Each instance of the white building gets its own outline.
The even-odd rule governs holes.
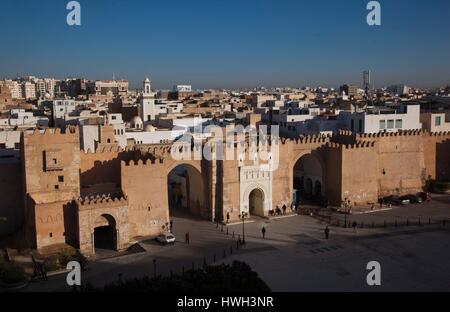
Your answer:
[[[176,92],[192,92],[192,86],[190,85],[176,85],[173,87],[173,91]]]
[[[0,131],[0,162],[10,161],[11,159],[16,160],[20,160],[20,149],[21,131]]]
[[[14,109],[10,111],[10,116],[7,118],[0,118],[0,128],[7,129],[11,129],[17,127],[21,128],[30,127],[37,127],[35,126],[44,127],[48,127],[49,121],[47,117],[41,116],[34,116],[33,112],[27,112],[23,109]]]
[[[127,144],[127,138],[125,132],[126,132],[125,125],[125,124],[122,119],[122,115],[121,113],[117,113],[115,114],[108,114],[106,117],[107,124],[113,126],[114,130],[114,136],[116,141],[121,148],[125,148]]]
[[[62,99],[60,100],[56,100],[50,101],[50,103],[52,110],[52,117],[54,125],[54,127],[61,127],[65,125],[65,117],[76,110],[76,104],[75,100],[71,99]]]
[[[148,131],[128,131],[124,134],[126,134],[127,141],[132,141],[133,144],[149,144],[168,143],[172,142],[184,134],[186,130],[157,130],[150,125],[149,125],[144,129]]]
[[[147,77],[144,81],[144,90],[142,94],[140,99],[139,114],[145,126],[149,121],[155,121],[156,117],[162,114],[181,113],[183,109],[183,103],[180,101],[155,100],[155,94],[157,93],[151,91],[151,82]]]
[[[423,128],[429,131],[430,132],[443,132],[450,131],[450,113],[447,113],[447,114],[444,112],[440,113],[423,113],[420,115],[420,119],[422,123]]]
[[[410,130],[421,129],[422,127],[420,120],[420,105],[392,105],[384,107],[375,107],[366,109],[366,111],[354,113],[348,112],[340,112],[339,117],[340,129],[349,130],[356,133],[367,133],[390,132],[396,132],[400,130]]]

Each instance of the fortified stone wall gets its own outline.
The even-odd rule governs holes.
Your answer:
[[[193,154],[195,150],[161,144],[149,146],[137,146],[132,150],[122,150],[114,146],[103,146],[94,153],[85,153],[80,150],[77,130],[69,127],[65,134],[56,130],[36,131],[24,134],[22,140],[23,203],[26,217],[26,237],[30,245],[39,248],[54,244],[67,243],[78,245],[85,251],[92,250],[92,235],[94,227],[103,215],[111,216],[116,222],[118,248],[122,248],[136,237],[156,235],[167,229],[169,220],[168,175],[177,165],[184,165],[188,170],[190,188],[194,191],[189,199],[190,211],[208,220],[225,220],[228,212],[232,221],[238,220],[242,203],[240,167],[252,170],[261,165],[277,164],[277,170],[271,172],[271,204],[264,207],[290,206],[293,196],[294,167],[299,159],[307,155],[315,159],[315,166],[321,171],[322,193],[332,205],[338,205],[346,198],[354,203],[363,204],[376,201],[380,196],[411,193],[421,190],[427,178],[450,179],[450,133],[429,134],[418,131],[409,131],[393,134],[357,135],[347,132],[341,132],[334,137],[311,136],[294,139],[280,139],[272,143],[278,148],[278,152],[268,161],[257,159],[240,159],[240,155],[235,154],[234,160],[175,160],[171,155],[174,149]],[[111,184],[124,195],[116,201],[107,196],[91,199],[80,199],[80,187]],[[7,180],[0,181],[6,187],[0,191],[7,192]],[[268,185],[267,176],[261,175],[265,180],[264,185]],[[8,205],[15,205],[12,197]],[[12,182],[11,193],[16,188]],[[270,149],[266,143],[262,148]],[[248,152],[249,144],[244,149]]]
[[[123,150],[117,147],[112,147],[110,148],[102,148],[93,153],[90,152],[86,153],[80,152],[80,171],[81,173],[80,178],[82,187],[104,183],[112,183],[120,186],[121,179],[120,170],[120,162],[123,160],[138,160],[142,155],[137,151],[127,149]]]
[[[441,180],[450,180],[450,132],[430,133],[424,132],[422,136],[424,151],[424,157],[426,169],[426,177],[429,178]]]
[[[80,164],[79,136],[76,128],[68,128],[64,134],[57,129],[36,130],[31,133],[24,132],[22,139],[22,152],[24,179],[24,191],[26,195],[25,204],[26,225],[24,231],[24,235],[31,245],[39,248],[49,245],[73,241],[72,233],[73,223],[73,199],[79,197],[80,191],[80,176],[79,172]]]
[[[342,145],[338,147],[334,146],[341,154],[341,185],[340,190],[341,196],[340,201],[334,201],[335,206],[343,200],[349,200],[353,203],[360,204],[366,204],[370,202],[376,203],[378,198],[379,183],[378,145],[373,141],[367,141],[349,145]],[[335,166],[339,164],[329,164]],[[333,198],[338,200],[338,197]]]
[[[86,255],[92,255],[94,252],[94,241],[93,234],[96,227],[101,226],[112,226],[115,231],[115,246],[116,250],[121,250],[127,248],[130,242],[129,229],[130,224],[128,214],[128,201],[125,197],[115,198],[110,196],[79,198],[76,202],[77,212],[77,221],[78,245],[82,253]],[[108,218],[112,224],[108,223]]]

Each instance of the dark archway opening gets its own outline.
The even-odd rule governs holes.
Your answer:
[[[95,223],[94,234],[94,246],[96,253],[104,251],[117,251],[117,235],[116,224],[115,220],[112,216],[108,215],[103,215],[97,219]]]
[[[325,206],[327,201],[323,187],[323,180],[324,175],[322,166],[317,156],[310,154],[306,154],[298,159],[293,168],[293,187],[295,195],[294,199],[298,208],[305,204]]]
[[[203,182],[201,174],[197,169],[190,165],[182,164],[172,169],[168,175],[167,180],[169,211],[170,216],[189,218],[195,217],[208,218],[207,212],[205,210],[205,196]]]
[[[115,231],[112,227],[108,226],[103,226],[95,228],[94,233],[95,247],[96,249],[115,250],[115,246],[114,237],[115,233],[113,232]]]

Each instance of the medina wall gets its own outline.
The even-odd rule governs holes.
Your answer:
[[[359,142],[355,144],[337,146],[337,151],[341,151],[341,184],[340,188],[341,197],[339,202],[349,200],[353,204],[366,204],[370,202],[376,203],[379,195],[379,169],[378,146],[375,142],[366,141],[368,142]],[[339,187],[337,187],[335,192],[339,192]],[[333,166],[339,166],[339,162]],[[339,203],[335,200],[335,205]],[[333,198],[338,200],[338,197]]]
[[[423,145],[424,151],[424,158],[426,170],[426,175],[427,179],[450,180],[450,132],[430,133],[425,132],[422,136]]]

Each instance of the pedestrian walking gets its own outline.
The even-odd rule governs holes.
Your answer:
[[[226,220],[227,218],[227,223],[229,223],[230,217],[229,211],[228,213],[227,211]]]
[[[356,221],[353,221],[352,226],[353,229],[353,233],[356,233],[357,231],[357,225]]]
[[[190,244],[190,236],[189,232],[186,232],[185,237],[185,242],[186,244]]]
[[[327,239],[329,239],[329,233],[330,231],[328,226],[327,225],[325,229],[324,230],[326,240]]]
[[[173,232],[173,220],[170,220],[170,232],[174,233]]]
[[[287,206],[284,204],[282,207],[283,215],[287,214],[286,213]]]
[[[265,239],[265,235],[266,231],[265,227],[263,226],[261,230],[262,235],[263,239]]]

